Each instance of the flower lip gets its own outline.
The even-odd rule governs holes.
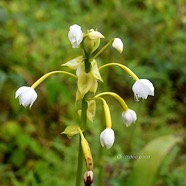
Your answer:
[[[76,24],[75,24],[71,26],[70,27],[70,31],[69,29],[68,37],[71,43],[73,48],[78,48],[83,39],[83,34],[80,26]]]
[[[154,87],[153,85],[149,80],[145,79],[138,79],[134,84],[132,87],[132,89],[134,93],[136,100],[141,99],[139,98],[146,99],[147,99],[148,95],[154,96]]]
[[[110,128],[106,128],[100,135],[100,140],[102,147],[107,147],[105,148],[109,149],[113,146],[115,138],[114,131]]]
[[[26,107],[30,105],[30,109],[31,107],[37,98],[37,94],[33,88],[32,87],[24,86],[23,86],[19,88],[16,92],[15,98],[18,98],[19,100],[20,105],[24,105],[22,106]]]
[[[123,111],[122,113],[122,117],[127,127],[129,126],[137,120],[137,116],[135,112],[136,111],[134,111],[130,109],[126,110],[128,111]]]

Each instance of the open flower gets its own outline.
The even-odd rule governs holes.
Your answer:
[[[127,127],[129,126],[137,120],[137,116],[135,112],[136,111],[134,111],[130,109],[126,110],[128,111],[123,111],[122,113],[122,117]]]
[[[123,43],[120,38],[115,38],[112,44],[113,47],[121,53],[122,53],[123,49]]]
[[[70,31],[69,29],[68,37],[71,43],[73,48],[78,48],[83,39],[83,34],[80,26],[76,24],[75,24],[71,26],[70,27]]]
[[[139,98],[147,99],[148,95],[154,96],[154,87],[153,85],[149,80],[145,79],[138,79],[134,84],[132,87],[132,89],[134,93],[136,100],[141,99]]]
[[[100,135],[100,141],[102,146],[107,148],[108,149],[109,149],[113,146],[115,138],[114,131],[110,128],[106,128]]]
[[[16,92],[15,98],[18,98],[19,100],[20,105],[24,105],[22,106],[26,107],[30,105],[30,109],[31,107],[37,98],[37,94],[33,88],[32,87],[24,86],[23,86],[19,88]]]

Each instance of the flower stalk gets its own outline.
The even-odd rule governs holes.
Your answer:
[[[129,68],[124,65],[117,63],[108,63],[104,65],[99,68],[99,70],[100,70],[106,67],[111,66],[118,66],[124,70],[136,81],[139,79]]]
[[[113,42],[115,38],[112,39],[104,46],[93,56],[93,59],[97,58],[109,45]]]
[[[127,111],[128,109],[128,107],[124,100],[117,94],[113,92],[103,92],[98,94],[93,98],[95,99],[102,96],[107,95],[109,95],[115,98],[120,104],[123,109]]]
[[[113,127],[112,126],[112,122],[111,117],[110,110],[106,101],[102,98],[98,96],[99,97],[93,97],[96,99],[100,99],[103,103],[103,105],[105,116],[106,127],[109,128]]]
[[[53,71],[51,72],[50,72],[44,75],[35,82],[31,87],[35,89],[38,85],[44,81],[45,79],[54,74],[58,74],[56,73],[61,74],[66,74],[75,78],[77,78],[77,76],[69,72],[63,71]]]

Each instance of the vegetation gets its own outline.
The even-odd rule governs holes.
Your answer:
[[[0,6],[0,186],[21,186],[36,185],[48,186],[75,185],[78,150],[78,135],[69,140],[66,136],[59,134],[70,124],[75,124],[80,121],[76,115],[75,96],[76,82],[66,76],[57,75],[45,81],[37,90],[39,97],[33,106],[31,110],[20,107],[15,97],[15,92],[20,86],[32,84],[45,73],[53,70],[65,68],[60,65],[77,56],[78,50],[72,48],[67,36],[69,28],[72,24],[78,24],[87,29],[96,28],[107,38],[120,37],[124,43],[124,52],[121,56],[111,47],[103,53],[99,60],[100,65],[106,62],[116,62],[127,65],[141,78],[151,79],[155,87],[155,96],[147,100],[141,100],[139,105],[133,98],[133,94],[131,90],[132,80],[118,68],[110,68],[104,71],[104,84],[100,84],[99,90],[115,91],[129,103],[136,112],[138,116],[136,123],[127,128],[122,121],[118,105],[110,98],[111,111],[116,137],[114,146],[109,150],[100,148],[99,136],[102,129],[103,114],[102,107],[98,108],[94,124],[88,122],[89,132],[87,137],[91,147],[95,165],[94,172],[94,185],[118,186],[125,184],[138,186],[140,183],[135,183],[133,177],[140,176],[142,184],[146,179],[145,175],[153,180],[145,185],[159,186],[186,186],[186,148],[185,144],[186,100],[186,65],[185,61],[186,41],[186,4],[184,0],[155,1],[151,0],[123,0],[108,1],[104,0],[88,1],[80,0],[74,1],[50,0],[42,1],[32,0],[28,1],[18,0],[0,0]],[[139,155],[149,156],[146,160],[140,161]],[[147,165],[160,164],[156,167]],[[143,167],[148,168],[145,173]]]

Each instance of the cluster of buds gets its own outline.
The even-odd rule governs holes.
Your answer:
[[[145,79],[140,79],[127,67],[119,63],[108,63],[103,65],[99,67],[96,59],[107,47],[111,45],[118,51],[122,54],[123,48],[123,43],[120,38],[114,38],[104,45],[101,49],[97,51],[100,45],[100,40],[105,38],[99,31],[91,29],[83,33],[80,26],[75,24],[71,26],[68,35],[68,37],[72,45],[72,48],[80,48],[82,52],[81,55],[61,65],[65,66],[75,71],[75,73],[71,73],[66,71],[53,71],[48,73],[43,76],[38,80],[30,87],[24,86],[19,88],[16,92],[16,96],[19,100],[19,103],[25,107],[29,106],[31,107],[37,98],[37,94],[34,89],[44,80],[51,75],[58,73],[69,75],[73,77],[77,80],[76,101],[82,101],[82,107],[78,111],[79,115],[84,119],[88,118],[93,123],[96,110],[96,101],[101,101],[103,105],[103,108],[105,116],[105,123],[106,125],[105,130],[102,131],[100,135],[100,142],[103,147],[110,149],[113,145],[115,140],[115,136],[114,131],[112,128],[112,122],[110,110],[108,105],[106,101],[103,97],[106,95],[111,96],[118,101],[122,108],[121,117],[126,125],[128,127],[137,120],[137,116],[135,110],[129,109],[125,101],[117,94],[113,92],[104,92],[96,94],[98,87],[99,82],[103,82],[100,72],[103,68],[111,66],[117,66],[129,74],[134,80],[134,84],[132,88],[133,93],[136,100],[142,99],[146,99],[149,95],[154,96],[154,86],[149,80]],[[84,175],[84,179],[85,185],[90,185],[93,181],[93,161],[89,145],[83,134],[85,131],[85,127],[82,124],[78,125],[70,125],[61,133],[71,136],[79,134],[81,138],[81,144],[86,164],[87,170]]]

